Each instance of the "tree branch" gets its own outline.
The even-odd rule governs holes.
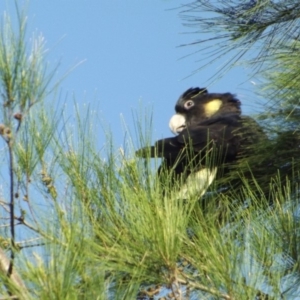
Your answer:
[[[19,290],[23,295],[28,294],[27,291],[26,287],[24,283],[19,275],[16,271],[15,269],[13,270],[11,270],[10,276],[8,276],[11,281]],[[8,274],[11,263],[11,260],[8,259],[4,251],[0,248],[0,272],[6,275]],[[14,296],[9,297],[11,298],[4,298],[7,299],[18,299]]]

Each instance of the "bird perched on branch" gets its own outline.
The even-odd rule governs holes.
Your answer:
[[[252,118],[241,115],[241,103],[232,93],[210,93],[204,88],[189,88],[182,94],[175,105],[176,114],[170,119],[169,127],[176,136],[159,140],[153,146],[140,149],[135,154],[140,157],[159,157],[163,158],[162,163],[158,170],[158,175],[162,183],[173,185],[179,181],[179,197],[186,198],[191,194],[197,193],[199,197],[203,195],[208,187],[213,182],[218,172],[218,176],[228,172],[230,164],[249,155],[253,148],[252,145],[265,136],[259,126]]]

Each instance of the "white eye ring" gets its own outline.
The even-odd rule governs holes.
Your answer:
[[[188,100],[188,101],[184,103],[184,105],[185,109],[189,109],[194,106],[194,102],[192,100]]]

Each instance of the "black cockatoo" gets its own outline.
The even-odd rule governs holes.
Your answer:
[[[170,120],[169,127],[176,136],[159,140],[153,146],[140,149],[135,154],[141,157],[159,157],[163,158],[162,163],[158,170],[158,175],[162,183],[165,176],[171,176],[169,182],[174,183],[180,179],[180,186],[179,198],[187,198],[188,195],[198,193],[199,197],[203,195],[208,187],[213,181],[217,174],[221,176],[230,169],[230,164],[250,154],[253,145],[260,139],[262,139],[264,135],[260,127],[252,118],[241,115],[241,103],[232,93],[210,93],[204,88],[190,88],[180,96],[175,106],[176,113]],[[222,171],[219,169],[222,165]]]

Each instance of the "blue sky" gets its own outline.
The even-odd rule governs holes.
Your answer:
[[[195,74],[191,75],[203,62],[203,53],[189,55],[200,48],[196,46],[178,47],[202,38],[201,34],[192,34],[192,29],[184,26],[179,15],[181,5],[190,3],[192,1],[152,0],[90,0],[86,1],[56,0],[30,0],[28,4],[28,38],[34,31],[42,33],[47,42],[46,46],[49,50],[47,58],[51,68],[61,63],[55,78],[60,78],[69,69],[83,61],[61,84],[61,101],[67,101],[66,113],[73,114],[72,107],[75,100],[79,105],[88,104],[97,109],[101,119],[110,126],[117,144],[121,144],[124,138],[121,119],[121,114],[129,128],[135,127],[132,112],[137,112],[141,104],[148,111],[153,111],[153,140],[171,135],[168,126],[169,119],[174,111],[174,105],[179,96],[188,88],[198,86],[208,86],[211,92],[231,92],[238,95],[243,104],[243,112],[250,113],[259,110],[258,99],[253,94],[254,87],[247,75],[247,70],[240,68],[233,69],[222,78],[217,80],[209,80],[213,75],[217,74],[221,66],[227,62],[228,57],[224,57],[215,63]],[[13,1],[0,1],[1,12],[5,10],[12,15],[16,14]],[[28,1],[16,1],[20,6]]]

